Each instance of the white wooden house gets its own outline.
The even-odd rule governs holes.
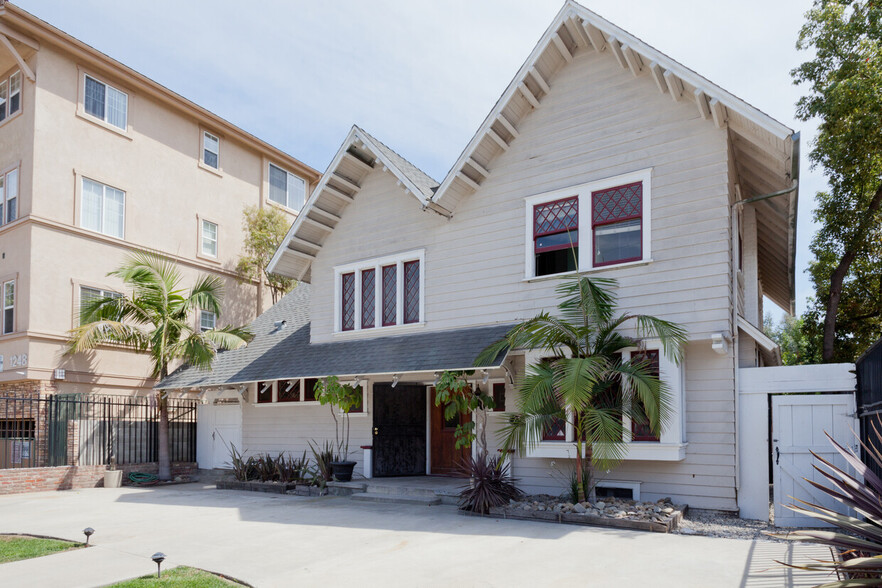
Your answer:
[[[692,507],[737,511],[740,474],[736,434],[738,368],[780,364],[777,347],[761,333],[763,296],[792,310],[799,134],[575,2],[567,1],[444,179],[437,182],[362,129],[353,126],[269,267],[304,284],[255,322],[256,340],[244,350],[222,353],[212,372],[179,371],[159,386],[168,389],[241,390],[244,401],[230,410],[239,411],[241,443],[248,451],[304,451],[308,441],[334,435],[330,411],[311,400],[312,379],[334,374],[364,386],[363,411],[353,417],[354,446],[372,446],[372,459],[357,449],[354,458],[372,462],[366,475],[441,474],[451,469],[450,431],[428,398],[440,370],[470,367],[477,352],[518,321],[555,307],[557,275],[573,271],[617,279],[621,308],[676,321],[689,330],[684,364],[676,366],[661,355],[659,370],[673,392],[677,416],[658,439],[636,434],[623,465],[604,476],[606,485],[633,490],[649,500],[669,496]],[[567,430],[552,431],[532,454],[513,458],[513,472],[527,490],[560,493],[572,448]],[[511,409],[518,379],[533,358],[516,349],[476,372],[476,379]],[[578,245],[578,266],[561,251],[572,241]],[[490,427],[497,428],[506,414],[503,408],[489,415]]]

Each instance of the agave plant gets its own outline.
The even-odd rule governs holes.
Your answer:
[[[481,452],[475,460],[468,458],[462,468],[464,473],[470,477],[470,484],[462,489],[459,495],[461,509],[483,514],[487,514],[491,507],[503,506],[511,500],[520,500],[525,494],[515,486],[517,481],[509,476],[509,463],[502,463],[498,457],[488,458],[487,453]]]
[[[783,534],[771,535],[779,538],[823,544],[829,546],[834,556],[832,561],[819,561],[813,564],[798,566],[790,564],[782,564],[806,570],[836,572],[839,581],[823,584],[823,588],[834,588],[856,586],[882,586],[882,479],[856,455],[844,447],[827,434],[831,444],[855,471],[857,475],[851,475],[825,459],[812,452],[823,468],[816,464],[812,466],[827,479],[828,485],[805,479],[808,483],[863,516],[864,520],[842,514],[819,505],[796,499],[800,504],[784,505],[788,509],[838,528],[837,530],[802,529]],[[861,443],[867,455],[882,469],[882,453],[877,445]],[[877,438],[880,434],[874,422],[873,428]]]

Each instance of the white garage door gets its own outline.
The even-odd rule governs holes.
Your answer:
[[[839,503],[807,482],[804,478],[823,484],[827,480],[812,467],[816,461],[810,450],[854,476],[854,470],[848,466],[844,458],[833,448],[825,434],[827,432],[844,447],[858,451],[858,441],[853,432],[859,433],[859,422],[855,415],[855,403],[853,394],[809,394],[805,395],[776,395],[772,397],[772,450],[775,526],[787,527],[825,526],[815,519],[797,514],[782,505],[795,503],[794,498],[820,505],[844,514],[852,514]]]
[[[232,404],[217,404],[199,405],[197,409],[198,422],[197,449],[197,460],[200,468],[206,469],[219,468],[230,468],[230,448],[233,444],[240,453],[242,449],[242,409],[238,403]]]

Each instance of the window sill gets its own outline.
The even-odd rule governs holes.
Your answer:
[[[203,169],[205,171],[222,178],[224,175],[222,170],[217,168],[212,167],[206,164],[202,160],[198,160],[197,163],[199,168]]]
[[[14,120],[21,116],[23,112],[23,108],[20,108],[17,112],[8,117],[0,123],[0,128],[1,128],[9,123]]]
[[[624,458],[625,461],[682,461],[686,456],[687,443],[633,442],[627,445],[627,453]],[[576,448],[574,442],[554,441],[542,442],[525,456],[531,458],[575,459],[576,455]]]
[[[580,275],[597,273],[606,271],[646,265],[653,263],[654,259],[647,259],[604,266],[587,268],[577,271],[572,271],[536,277],[525,277],[520,281],[529,283],[545,281],[568,276]]]
[[[344,338],[371,338],[377,336],[383,336],[387,334],[392,334],[425,328],[426,323],[424,322],[399,325],[389,326],[355,330],[349,331],[337,331],[333,333],[333,337]]]
[[[127,128],[123,129],[85,113],[78,110],[76,114],[78,118],[79,118],[92,124],[105,129],[132,141],[133,139]]]
[[[299,211],[288,207],[272,200],[268,198],[264,201],[269,205],[275,207],[284,213],[292,215],[296,217],[299,213]]]
[[[214,264],[220,265],[222,263],[217,256],[211,256],[197,251],[196,257],[207,262]]]

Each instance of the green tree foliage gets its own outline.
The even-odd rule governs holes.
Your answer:
[[[557,287],[559,302],[556,315],[544,312],[516,326],[501,340],[481,352],[474,365],[492,365],[499,353],[507,349],[522,349],[542,352],[548,359],[528,367],[519,388],[515,411],[510,415],[504,430],[506,449],[516,449],[522,453],[535,447],[556,422],[565,421],[574,430],[575,460],[578,499],[585,500],[586,458],[589,452],[593,463],[606,471],[624,458],[628,446],[623,441],[630,432],[623,427],[623,415],[647,425],[658,435],[673,416],[670,392],[667,385],[651,372],[649,362],[636,357],[624,362],[620,353],[627,348],[640,347],[645,338],[660,339],[663,353],[677,363],[681,361],[687,334],[682,326],[652,316],[626,313],[617,315],[617,300],[613,290],[618,283],[611,279],[568,276]],[[619,331],[630,326],[639,339],[633,339]]]
[[[805,316],[804,332],[812,345],[819,346],[822,361],[853,361],[869,342],[879,337],[882,312],[882,212],[882,67],[882,7],[875,1],[816,0],[800,33],[797,48],[814,51],[814,57],[791,72],[795,83],[808,85],[808,94],[798,101],[797,115],[800,120],[820,119],[819,132],[810,154],[812,165],[821,167],[828,178],[829,191],[817,194],[817,207],[814,216],[821,228],[810,245],[814,258],[809,270],[815,289],[815,302]]]
[[[804,330],[804,319],[786,315],[780,323],[776,323],[770,313],[766,313],[764,319],[764,331],[767,336],[777,343],[781,350],[783,365],[800,365],[810,363],[816,363],[818,359],[811,355],[811,350],[808,339]]]
[[[176,266],[166,259],[148,252],[136,252],[128,256],[122,266],[108,275],[121,278],[132,290],[132,295],[100,297],[86,302],[81,308],[79,326],[69,331],[67,353],[72,354],[88,351],[107,344],[121,345],[150,356],[153,377],[161,380],[168,375],[170,363],[177,360],[202,368],[209,368],[218,349],[234,349],[246,344],[252,336],[245,328],[227,326],[219,329],[204,331],[196,329],[190,315],[198,309],[207,310],[219,316],[223,290],[222,280],[217,276],[201,276],[189,291],[182,288],[180,274]],[[159,479],[171,480],[168,438],[168,397],[163,393],[159,397],[160,420],[158,433],[159,449]]]
[[[242,279],[251,280],[263,279],[270,288],[273,304],[292,289],[297,283],[292,279],[267,271],[268,264],[284,238],[291,224],[285,214],[271,206],[260,208],[256,206],[247,206],[243,212],[243,228],[246,234],[243,246],[245,253],[240,258],[237,264],[237,272]]]
[[[474,375],[474,371],[446,371],[441,374],[437,383],[434,402],[436,406],[444,406],[444,420],[451,420],[459,415],[460,421],[457,425],[454,435],[456,449],[471,446],[476,439],[475,422],[471,419],[462,423],[462,416],[468,416],[479,410],[485,425],[486,425],[486,411],[495,408],[495,401],[477,383],[473,385],[469,384],[467,378]],[[487,453],[486,426],[482,426],[481,431],[482,438],[480,446],[480,452]]]

